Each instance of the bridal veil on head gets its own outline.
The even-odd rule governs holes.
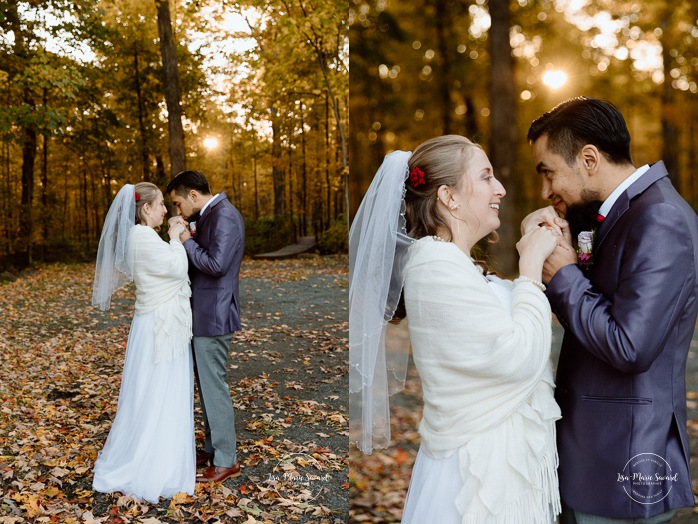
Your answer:
[[[93,287],[92,305],[96,305],[102,311],[110,309],[112,294],[117,290],[133,280],[132,263],[128,259],[128,239],[131,228],[135,226],[136,202],[134,184],[125,184],[117,194],[110,207],[104,222],[98,249]]]
[[[396,151],[387,155],[375,176],[361,204],[351,227],[349,238],[350,276],[349,305],[350,415],[350,440],[364,453],[371,453],[374,448],[386,448],[390,442],[389,396],[404,387],[409,347],[409,339],[392,340],[388,322],[392,319],[401,295],[408,248],[413,240],[406,232],[404,193],[411,152]]]

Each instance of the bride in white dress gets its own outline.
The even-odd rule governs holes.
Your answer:
[[[191,328],[190,290],[186,252],[178,239],[184,226],[180,224],[171,225],[169,232],[170,242],[162,241],[157,232],[167,212],[162,193],[154,184],[142,182],[136,185],[126,184],[117,195],[106,217],[99,246],[93,293],[93,304],[104,310],[109,308],[112,293],[133,279],[136,286],[135,313],[129,334],[116,416],[106,442],[95,463],[93,487],[96,491],[109,493],[118,491],[154,503],[161,497],[170,498],[181,491],[193,495],[196,475],[193,415],[193,367],[190,348]]]
[[[551,524],[560,512],[554,423],[561,415],[553,396],[553,380],[550,360],[551,313],[541,280],[543,263],[562,238],[559,232],[540,227],[523,236],[518,243],[520,277],[512,282],[491,275],[470,256],[474,245],[500,226],[499,207],[506,193],[483,150],[462,136],[447,135],[424,142],[413,153],[397,151],[387,156],[360,207],[350,233],[350,439],[365,453],[390,444],[388,396],[403,387],[409,345],[391,340],[386,324],[406,316],[413,358],[421,379],[424,408],[419,430],[421,441],[403,513],[403,523],[504,523]]]

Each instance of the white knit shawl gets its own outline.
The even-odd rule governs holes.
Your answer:
[[[134,281],[136,285],[136,314],[140,315],[153,312],[155,316],[155,363],[163,356],[168,360],[179,357],[188,349],[192,335],[191,291],[188,275],[188,261],[185,249],[178,240],[172,240],[168,243],[162,240],[152,227],[137,225],[131,229],[129,239],[129,255],[132,261]]]
[[[551,337],[551,310],[546,297],[536,286],[527,282],[517,283],[511,291],[511,307],[502,303],[478,267],[454,244],[434,241],[430,236],[413,243],[406,271],[404,290],[413,356],[422,381],[424,409],[419,429],[422,451],[434,458],[445,458],[458,451],[463,485],[455,502],[466,523],[550,523],[551,514],[560,513],[554,421],[560,418],[560,411],[553,397],[553,383],[550,359]]]

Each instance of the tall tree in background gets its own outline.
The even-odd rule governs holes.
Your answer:
[[[491,20],[490,35],[490,90],[491,128],[489,144],[489,156],[494,172],[509,193],[509,198],[505,199],[500,208],[499,242],[491,246],[498,270],[505,274],[515,274],[517,266],[514,246],[520,234],[515,224],[516,218],[515,204],[518,199],[518,186],[515,174],[516,170],[517,133],[515,68],[510,41],[511,18],[508,0],[494,1],[489,4]]]
[[[323,142],[330,149],[337,148],[338,166],[330,178],[330,199],[323,204],[327,211],[333,200],[331,196],[339,190],[345,199],[343,206],[335,206],[335,210],[346,207],[348,160],[345,132],[346,122],[346,93],[348,88],[346,20],[342,17],[346,10],[346,4],[313,0],[247,0],[231,2],[230,7],[244,12],[251,7],[263,15],[255,20],[245,16],[256,45],[250,52],[249,60],[253,64],[251,74],[239,84],[250,106],[265,107],[270,120],[272,173],[275,217],[287,215],[300,206],[300,228],[302,234],[308,234],[303,227],[314,222],[305,216],[319,212],[303,205],[312,202],[305,193],[316,187],[307,177],[317,178],[320,172],[317,167],[309,169],[307,159],[295,160],[307,132],[320,133],[320,127],[311,125],[306,119],[312,115],[314,120],[326,107],[316,103],[325,92],[333,123],[332,130],[333,140]],[[338,187],[332,180],[343,176],[342,184]]]
[[[65,100],[72,97],[80,82],[79,74],[73,65],[57,59],[42,47],[42,35],[84,37],[89,31],[85,29],[95,21],[92,14],[95,1],[91,0],[56,0],[52,6],[55,23],[49,24],[41,16],[31,21],[23,19],[24,11],[34,7],[18,0],[4,1],[4,16],[0,17],[0,27],[7,35],[12,34],[12,39],[5,38],[0,46],[0,70],[6,78],[6,101],[0,108],[0,131],[4,140],[13,140],[21,145],[21,188],[19,222],[19,233],[15,244],[17,260],[22,264],[31,263],[33,259],[34,221],[36,213],[34,207],[35,167],[39,144],[38,136],[43,134],[46,147],[48,135],[55,132],[65,115],[65,110],[50,105],[49,91],[57,91],[61,99]],[[68,12],[86,15],[71,22],[62,20]],[[44,160],[42,181],[47,181],[48,163]],[[6,233],[15,234],[6,228]],[[43,202],[48,201],[44,193]]]
[[[676,94],[672,82],[671,71],[673,67],[673,59],[670,52],[671,46],[671,20],[674,6],[664,5],[658,24],[662,31],[662,44],[663,48],[662,57],[664,77],[661,96],[662,106],[661,122],[662,126],[662,158],[665,164],[671,180],[675,187],[679,188],[678,153],[678,142],[676,102]]]
[[[32,263],[32,245],[31,238],[33,230],[33,214],[32,205],[34,185],[34,167],[37,151],[37,128],[34,116],[35,102],[32,87],[29,82],[22,82],[21,99],[24,112],[21,116],[22,124],[22,156],[21,181],[22,189],[21,196],[20,235],[25,241],[24,251],[28,263]],[[8,82],[13,85],[20,78],[29,66],[30,57],[28,50],[30,36],[20,21],[17,1],[13,0],[7,3],[5,14],[6,20],[10,23],[8,28],[14,37],[14,44],[13,53],[7,61]]]
[[[451,60],[450,43],[451,37],[449,33],[449,28],[452,21],[452,5],[450,0],[435,0],[435,18],[436,46],[438,50],[438,63],[440,70],[437,76],[438,94],[438,98],[442,105],[442,120],[443,134],[449,134],[454,132],[452,121],[451,87],[453,83],[451,71]]]
[[[186,158],[184,144],[184,135],[182,123],[181,96],[175,49],[169,5],[169,0],[155,0],[158,14],[158,27],[162,57],[164,78],[164,91],[168,112],[169,148],[171,165],[170,172],[172,177],[186,169]]]
[[[347,109],[346,24],[339,5],[326,12],[312,2],[288,2],[294,13],[289,13],[280,0],[231,1],[223,11],[219,0],[154,1],[144,4],[138,0],[8,0],[0,20],[0,103],[0,205],[6,211],[0,225],[0,269],[26,267],[32,252],[43,261],[84,259],[93,256],[106,210],[121,185],[147,179],[161,186],[188,161],[207,173],[213,187],[227,191],[250,222],[259,221],[249,250],[277,248],[293,241],[293,229],[299,234],[321,234],[329,227],[343,228],[337,221],[345,209],[342,179],[342,142],[336,114],[343,129],[347,128]],[[260,27],[261,42],[270,50],[254,48],[253,35],[241,28],[239,14],[264,23]],[[284,194],[281,222],[274,220],[273,175]],[[165,81],[165,68],[179,77],[179,93],[165,99],[165,87],[177,87],[177,82]],[[182,127],[189,133],[185,156]],[[316,37],[317,49],[308,44],[307,36]],[[168,146],[172,152],[172,170],[168,164]],[[268,223],[273,223],[273,235],[268,234]],[[179,130],[168,133],[170,124]]]
[[[358,209],[361,197],[369,185],[371,175],[380,165],[390,145],[384,143],[382,133],[372,128],[375,122],[385,123],[391,115],[402,115],[407,105],[403,99],[398,99],[393,93],[390,83],[381,79],[378,68],[382,65],[391,63],[391,46],[406,46],[409,36],[403,29],[393,13],[383,10],[377,10],[367,3],[350,10],[350,15],[356,18],[350,26],[350,68],[351,80],[349,84],[351,121],[349,137],[350,159],[350,208],[352,214]]]
[[[281,0],[289,16],[281,19],[290,22],[299,35],[300,42],[310,47],[315,56],[322,75],[329,99],[338,132],[341,149],[342,173],[344,183],[345,203],[347,210],[349,205],[348,186],[348,166],[347,143],[340,111],[338,93],[335,84],[338,78],[343,79],[345,75],[332,75],[332,70],[347,73],[342,58],[344,45],[342,43],[347,36],[348,29],[343,21],[342,14],[345,10],[346,5],[342,2],[309,1],[305,0]],[[347,87],[340,84],[340,93]],[[348,224],[349,217],[347,212],[346,219]]]

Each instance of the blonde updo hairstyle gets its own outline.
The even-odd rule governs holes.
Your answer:
[[[408,162],[408,168],[411,173],[414,168],[419,168],[424,174],[424,183],[415,187],[408,177],[405,183],[406,190],[405,197],[407,228],[408,234],[414,238],[437,235],[440,228],[446,230],[449,236],[444,240],[452,240],[452,230],[439,207],[438,190],[444,184],[458,191],[464,183],[469,184],[469,178],[463,176],[468,160],[472,158],[475,148],[481,149],[479,145],[460,135],[445,135],[428,140],[417,147],[413,152]]]
[[[439,187],[446,185],[457,191],[465,184],[470,185],[470,178],[463,175],[476,149],[482,149],[479,145],[460,135],[444,135],[429,140],[419,145],[413,152],[408,162],[409,172],[418,167],[424,174],[424,183],[415,187],[409,177],[405,182],[405,213],[407,234],[417,239],[427,236],[438,235],[440,229],[447,231],[449,236],[444,240],[452,240],[453,234],[437,195]],[[402,292],[395,313],[390,322],[397,325],[406,316],[404,297]],[[475,263],[480,266],[485,274],[489,273],[488,263],[478,258]]]
[[[147,218],[144,211],[145,204],[149,204],[151,207],[154,206],[156,200],[160,194],[160,190],[155,184],[148,182],[141,182],[135,185],[135,193],[138,195],[136,203],[136,215],[135,220],[136,224],[147,225]],[[159,224],[155,229],[157,231],[161,230]]]

